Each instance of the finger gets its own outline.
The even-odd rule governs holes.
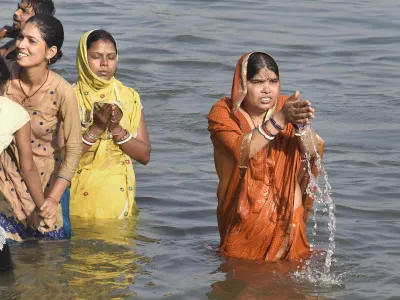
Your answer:
[[[288,98],[288,100],[295,101],[301,100],[300,99],[300,93],[301,92],[297,91],[295,93]]]
[[[41,211],[44,211],[48,206],[48,201],[45,201],[44,203],[40,208]]]

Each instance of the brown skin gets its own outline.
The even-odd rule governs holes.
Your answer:
[[[104,80],[109,80],[114,76],[117,66],[117,54],[114,44],[109,41],[100,40],[93,43],[88,50],[88,62],[91,69],[97,76]],[[89,128],[90,133],[96,136],[100,136],[106,129],[113,134],[121,133],[115,136],[113,140],[118,140],[125,136],[126,132],[120,125],[120,121],[123,115],[122,111],[116,105],[110,104],[104,104],[101,108],[97,103],[94,108],[93,117],[93,124]],[[139,124],[137,137],[130,140],[124,144],[120,145],[120,149],[129,156],[140,163],[146,165],[150,159],[151,148],[143,110]],[[87,152],[90,146],[83,143],[82,146],[83,154]],[[82,136],[88,141],[93,142],[86,133]]]
[[[262,123],[268,110],[274,106],[280,95],[280,82],[278,76],[273,72],[265,67],[258,72],[252,79],[247,81],[247,87],[248,91],[242,105],[241,111],[245,116],[248,122],[253,129],[253,133],[250,148],[249,159],[267,146],[271,141],[265,138],[261,134],[254,126],[254,124],[257,126]],[[282,128],[286,127],[288,123],[295,124],[310,124],[309,119],[314,118],[314,108],[311,107],[311,103],[300,99],[300,94],[297,90],[284,104],[281,110],[273,114],[274,119]],[[296,179],[294,210],[301,206],[302,200],[301,190],[299,184]],[[265,127],[273,134],[277,134],[279,132],[268,120]],[[304,148],[300,142],[300,151],[304,152]]]
[[[34,23],[27,23],[24,27],[19,36],[16,43],[17,49],[17,63],[20,68],[20,78],[15,78],[11,80],[12,89],[14,93],[14,97],[20,101],[25,99],[25,94],[30,95],[33,93],[45,82],[44,86],[31,98],[31,105],[38,105],[45,95],[46,91],[50,85],[54,76],[53,72],[48,70],[48,60],[55,56],[57,52],[57,48],[55,46],[48,48],[40,32]],[[54,198],[58,202],[68,186],[69,182],[62,178],[57,178],[42,207],[43,211],[43,216],[47,218],[51,218],[55,216],[56,211],[54,208],[56,202],[50,198]],[[49,76],[46,83],[46,77],[49,71]],[[20,87],[20,82],[23,89],[23,92]]]
[[[44,198],[40,176],[35,164],[33,160],[31,144],[30,145],[31,133],[31,124],[30,121],[15,133],[15,139],[19,157],[20,169],[22,179],[24,180],[30,194],[37,207],[38,211],[43,218],[44,225],[38,229],[42,232],[47,232],[53,230],[56,220],[57,206],[45,207],[46,203]]]
[[[21,31],[24,27],[26,23],[29,18],[35,15],[33,8],[30,3],[26,0],[21,0],[18,5],[18,6],[13,15],[13,23],[12,28],[8,26],[3,26],[5,27],[0,28],[0,40],[1,40],[11,34],[12,35]],[[16,49],[16,40],[14,39],[9,42],[0,48],[0,55],[5,57],[11,52]]]

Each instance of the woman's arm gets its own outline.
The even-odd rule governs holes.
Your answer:
[[[44,197],[42,189],[42,184],[39,173],[35,164],[33,160],[32,149],[30,141],[31,139],[31,127],[30,122],[28,122],[15,133],[16,144],[18,151],[20,166],[20,170],[22,179],[24,180],[30,194],[38,209],[43,205],[44,201]]]
[[[132,138],[125,143],[119,145],[120,149],[126,154],[130,156],[133,159],[144,165],[148,163],[150,159],[151,147],[148,133],[144,114],[143,110],[142,110],[136,138]],[[123,137],[128,132],[122,129],[121,125],[111,131],[116,133],[121,132],[114,138],[117,140]]]
[[[64,90],[60,91],[60,99],[61,103],[59,112],[61,120],[63,123],[63,132],[65,144],[65,156],[60,168],[57,178],[52,188],[47,197],[59,201],[65,190],[69,184],[75,172],[77,166],[78,166],[82,151],[81,146],[81,125],[75,92],[69,84]]]

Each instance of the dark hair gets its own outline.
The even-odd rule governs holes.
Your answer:
[[[40,14],[49,15],[53,16],[55,13],[55,8],[54,4],[52,0],[28,0],[28,1],[30,5],[33,9],[35,13],[35,15]]]
[[[87,44],[86,42],[87,50],[89,50],[93,43],[100,40],[104,41],[108,41],[114,44],[116,52],[117,54],[118,52],[115,40],[114,39],[110,33],[102,29],[92,31],[87,38]]]
[[[247,74],[247,80],[251,80],[259,71],[265,67],[276,74],[279,79],[279,69],[277,64],[273,58],[269,55],[261,52],[254,52],[256,53],[252,53],[248,59]]]
[[[8,81],[10,77],[10,73],[4,59],[0,55],[0,88]]]
[[[64,31],[62,23],[56,18],[52,16],[44,15],[36,15],[28,19],[27,23],[34,23],[38,28],[48,48],[55,46],[57,47],[57,52],[55,56],[51,58],[49,64],[53,64],[63,56],[61,49],[64,39]]]

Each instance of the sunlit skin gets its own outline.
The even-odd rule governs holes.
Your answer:
[[[272,71],[264,67],[251,79],[247,81],[247,94],[243,102],[243,106],[246,111],[251,115],[256,118],[263,118],[266,112],[274,106],[278,99],[280,91],[280,84],[279,77]]]
[[[262,123],[266,114],[269,109],[273,108],[279,97],[280,93],[280,81],[277,75],[272,71],[264,67],[251,79],[247,81],[247,94],[243,102],[241,110],[246,118],[251,128],[253,128],[253,133],[250,148],[250,158],[271,142],[268,139],[264,138],[255,127]],[[314,111],[309,101],[300,100],[300,92],[295,92],[284,104],[281,110],[274,113],[273,118],[281,127],[285,127],[288,123],[295,124],[309,124],[309,119],[314,117]],[[295,183],[295,191],[294,210],[301,206],[301,190],[297,180]],[[270,122],[266,122],[266,127],[274,135],[280,133]],[[301,151],[305,151],[301,145]]]
[[[93,42],[87,50],[88,64],[93,73],[103,80],[109,80],[114,76],[117,66],[117,52],[113,42],[106,40],[98,40],[100,41]],[[97,136],[101,135],[107,128],[110,133],[120,133],[115,138],[122,138],[126,132],[120,124],[120,122],[123,116],[122,111],[115,105],[111,104],[107,104],[100,107],[97,103],[94,108],[94,123],[90,128],[90,132]],[[138,133],[137,137],[120,146],[121,150],[135,160],[143,164],[147,164],[150,158],[151,148],[143,111],[142,113],[138,129]],[[82,146],[83,153],[87,152],[90,146],[83,143]],[[85,139],[89,139],[89,137],[84,135]]]
[[[111,79],[114,75],[116,71],[117,65],[117,52],[115,47],[113,43],[107,40],[98,40],[100,41],[93,42],[88,50],[87,56],[90,69],[100,78],[107,81]]]
[[[13,29],[18,31],[23,29],[27,20],[31,17],[35,15],[35,10],[34,12],[33,8],[30,3],[26,0],[21,0],[19,3],[17,8],[14,13],[13,18]]]

